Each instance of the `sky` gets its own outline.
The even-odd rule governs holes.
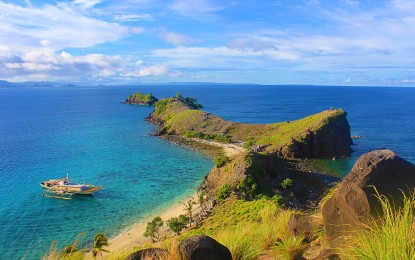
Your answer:
[[[177,82],[207,82],[230,83],[398,86],[415,86],[415,0],[409,0],[187,0],[105,0],[41,1],[16,0],[12,1],[0,1],[0,79],[13,82],[42,81],[100,84],[126,84],[136,82],[160,83]]]

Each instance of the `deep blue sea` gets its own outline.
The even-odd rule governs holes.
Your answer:
[[[226,85],[188,85],[182,86],[168,85],[160,86],[153,85],[141,87],[122,86],[118,87],[72,87],[0,88],[0,259],[39,259],[48,249],[51,242],[56,239],[59,247],[72,243],[78,234],[84,231],[88,234],[80,242],[89,244],[96,233],[103,232],[112,237],[132,224],[188,196],[201,181],[213,164],[209,158],[152,136],[154,127],[143,120],[152,111],[151,107],[120,104],[127,96],[137,91],[150,92],[159,98],[172,96],[179,92],[185,96],[196,97],[204,106],[204,110],[234,121],[253,123],[269,123],[293,120],[331,108],[342,108],[347,111],[352,135],[362,135],[363,139],[354,139],[354,152],[351,158],[334,161],[315,162],[324,173],[345,175],[358,157],[367,151],[383,148],[391,149],[415,164],[415,88],[290,86]],[[77,197],[67,201],[42,197],[40,182],[47,179],[64,177],[67,173],[74,178],[105,187],[93,196]]]

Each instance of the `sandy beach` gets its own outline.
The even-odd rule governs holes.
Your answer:
[[[184,203],[191,199],[191,200],[196,201],[196,193],[194,195],[184,199],[174,204],[160,213],[152,215],[143,221],[134,225],[124,232],[113,238],[109,242],[109,246],[105,248],[110,254],[114,252],[119,252],[134,249],[132,248],[143,246],[152,242],[151,238],[142,236],[146,229],[147,223],[151,221],[154,217],[159,216],[166,222],[169,218],[176,217],[182,214],[186,216],[185,206],[182,204]],[[165,223],[160,230],[160,238],[169,237],[174,235],[172,231],[168,227],[166,223]],[[200,207],[197,203],[193,207],[193,216],[195,217],[200,211]]]
[[[164,210],[147,218],[139,223],[135,224],[127,230],[109,241],[109,246],[105,248],[111,253],[114,252],[119,252],[134,249],[132,248],[143,246],[152,242],[151,238],[142,236],[146,229],[147,223],[151,221],[155,216],[160,216],[164,222],[173,217],[176,217],[182,214],[187,215],[184,204],[182,204],[190,200],[197,201],[197,195],[195,192],[193,195],[183,199]],[[193,140],[200,142],[223,148],[225,155],[231,157],[244,151],[244,148],[233,144],[226,144],[208,140],[196,139]],[[173,232],[169,229],[166,223],[165,223],[160,230],[160,236],[161,238],[174,236]],[[193,207],[193,217],[195,220],[200,212],[200,204],[195,203]]]

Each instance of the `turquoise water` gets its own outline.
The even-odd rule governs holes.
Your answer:
[[[17,259],[27,253],[27,259],[36,259],[47,250],[51,242],[56,239],[58,247],[73,242],[78,234],[84,231],[88,234],[82,241],[88,243],[93,235],[101,231],[112,237],[134,222],[188,194],[200,183],[213,164],[210,160],[193,151],[189,151],[149,135],[155,128],[143,120],[151,112],[152,108],[119,103],[131,91],[97,90],[39,89],[2,90],[0,92],[0,190],[2,197],[0,204],[0,259]],[[39,184],[41,180],[63,177],[67,174],[79,180],[84,177],[87,182],[103,185],[104,189],[93,196],[79,197],[67,201],[42,197]]]
[[[0,191],[2,195],[0,202],[0,259],[17,259],[27,253],[27,259],[36,259],[47,250],[51,242],[56,238],[59,246],[71,243],[81,231],[85,231],[89,237],[83,238],[82,243],[90,243],[92,236],[102,231],[112,237],[131,224],[189,194],[201,181],[212,165],[210,160],[195,152],[187,150],[151,136],[154,127],[143,120],[153,109],[148,107],[119,104],[126,96],[137,91],[151,92],[159,98],[172,96],[179,92],[186,96],[196,97],[204,106],[205,110],[230,120],[251,123],[270,123],[297,119],[333,107],[341,107],[347,111],[352,135],[362,135],[364,139],[355,139],[354,152],[351,157],[343,160],[318,162],[326,173],[345,175],[360,155],[374,149],[389,148],[411,162],[415,163],[415,88],[324,87],[308,86],[257,86],[251,85],[177,86],[154,86],[139,87],[37,88],[0,88]],[[106,186],[103,190],[93,196],[76,198],[66,201],[42,197],[39,182],[46,179],[62,177],[68,173],[76,179]]]

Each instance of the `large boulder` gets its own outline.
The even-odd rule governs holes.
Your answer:
[[[179,252],[182,260],[232,260],[232,255],[228,248],[218,242],[210,237],[205,235],[197,235],[199,236],[194,236],[184,240],[179,244]]]
[[[150,260],[148,259],[157,260],[166,259],[167,254],[168,256],[168,251],[164,249],[158,248],[146,248],[148,249],[143,249],[130,254],[130,255],[127,256],[125,260]]]
[[[415,166],[407,161],[397,156],[393,151],[387,150],[378,150],[362,155],[355,164],[351,171],[343,180],[332,197],[325,203],[322,209],[324,228],[328,237],[334,237],[347,233],[355,228],[358,223],[368,223],[374,217],[381,215],[382,211],[378,195],[383,195],[392,200],[394,204],[398,206],[402,201],[403,193],[408,194],[415,186]]]

